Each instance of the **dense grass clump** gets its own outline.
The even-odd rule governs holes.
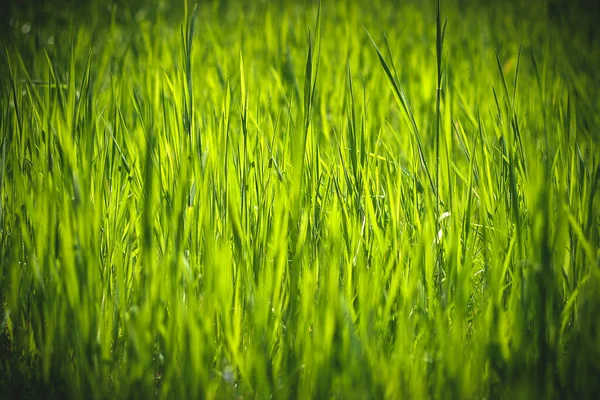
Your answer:
[[[596,9],[547,1],[489,3],[472,1],[416,2],[357,1],[316,3],[216,1],[178,7],[162,1],[122,4],[97,0],[84,7],[41,3],[40,7],[12,6],[3,26],[0,75],[0,397],[159,398],[591,398],[600,393],[600,88],[598,35],[593,27]]]

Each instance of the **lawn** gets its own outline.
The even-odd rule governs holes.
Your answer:
[[[0,398],[375,399],[593,398],[600,394],[600,60],[599,6],[593,2],[544,0],[493,2],[471,0],[383,1],[200,1],[100,1],[47,0],[3,5],[0,48]]]

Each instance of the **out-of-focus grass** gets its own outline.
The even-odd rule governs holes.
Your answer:
[[[599,51],[590,16],[598,11],[544,2],[495,4],[455,1],[399,4],[377,1],[293,4],[286,2],[204,2],[178,9],[159,1],[140,5],[91,1],[89,8],[12,8],[4,28],[0,94],[0,392],[3,396],[181,398],[440,398],[591,397],[600,392],[600,252]]]

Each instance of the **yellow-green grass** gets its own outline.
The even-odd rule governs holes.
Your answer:
[[[294,4],[287,2],[204,2],[179,7],[160,2],[134,4],[90,2],[89,9],[55,8],[42,19],[33,7],[12,8],[0,62],[0,397],[158,398],[590,398],[600,390],[600,240],[599,49],[587,8],[539,1],[495,3],[457,1],[397,2],[375,0]]]

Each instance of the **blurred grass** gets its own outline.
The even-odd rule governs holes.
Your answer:
[[[374,1],[368,3],[210,2],[174,5],[164,2],[15,3],[4,5],[0,70],[0,266],[0,394],[10,397],[127,398],[593,398],[600,390],[600,311],[599,80],[600,51],[594,19],[599,7],[592,2],[508,2],[444,1],[438,13],[436,3]]]

